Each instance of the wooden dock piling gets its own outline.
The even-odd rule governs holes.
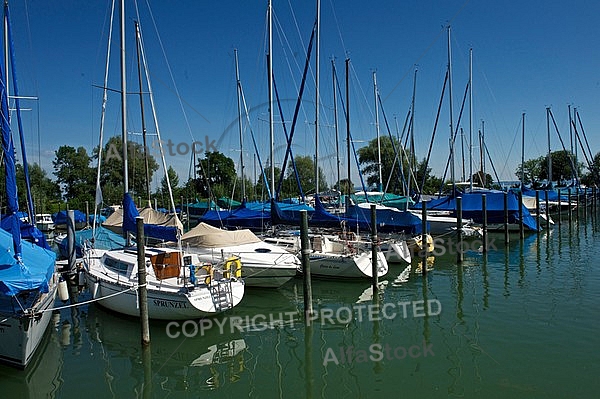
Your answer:
[[[141,330],[141,338],[142,348],[150,344],[150,340],[149,319],[147,299],[146,274],[146,266],[144,240],[144,221],[143,217],[136,217],[137,237],[136,235],[137,249],[138,277],[138,289],[140,314]]]
[[[308,225],[307,210],[300,210],[301,220],[300,232],[301,236],[301,257],[303,276],[303,293],[304,303],[305,321],[306,325],[310,325],[311,317],[313,313],[312,298],[311,271],[310,270],[310,244],[308,236]]]

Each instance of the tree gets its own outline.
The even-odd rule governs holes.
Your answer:
[[[312,156],[295,156],[294,160],[303,193],[315,193],[316,188],[315,173],[315,165]],[[285,185],[288,189],[284,192],[280,193],[280,197],[296,197],[300,195],[292,163],[290,163],[285,180]],[[328,188],[325,176],[323,171],[319,166],[319,190],[327,190]]]
[[[424,184],[421,190],[421,194],[434,194],[438,193],[442,184],[442,179],[431,175],[431,168],[426,165],[426,159],[424,158],[421,162],[416,165],[416,180],[418,185]]]
[[[573,154],[569,151],[562,150],[551,152],[552,172],[551,180],[560,182],[565,179],[570,179],[574,177],[576,170],[577,176],[580,176],[583,165],[579,162],[575,166]],[[539,179],[548,179],[548,167],[547,156],[545,157],[541,157],[542,161],[540,166]]]
[[[123,166],[122,151],[123,147],[121,137],[113,136],[108,141],[103,149],[103,158],[101,168],[101,185],[105,201],[116,203],[120,203],[123,196]],[[129,191],[133,197],[140,196],[146,199],[147,195],[146,183],[152,181],[153,174],[157,171],[159,166],[153,156],[147,152],[144,155],[144,148],[141,144],[128,141],[127,144],[128,149],[127,156],[128,163]],[[145,162],[146,156],[148,161],[149,177],[146,179],[146,171]],[[98,159],[98,148],[94,148],[94,158]]]
[[[581,181],[584,184],[588,186],[598,186],[600,183],[600,152],[593,157],[591,168],[588,165],[588,173],[582,176]]]
[[[257,199],[265,199],[268,195],[268,190],[265,186],[265,177],[270,190],[271,184],[271,179],[270,166],[271,165],[267,164],[264,169],[264,177],[262,173],[259,173],[254,190],[255,190],[255,195]],[[274,168],[275,182],[277,182],[278,177],[281,173],[281,169],[276,166]]]
[[[541,168],[543,163],[546,162],[546,157],[543,156],[538,158],[527,160],[523,164],[519,164],[515,173],[517,177],[520,181],[522,175],[522,171],[524,168],[524,184],[535,184],[538,180],[541,173]]]
[[[29,164],[29,171],[31,194],[37,212],[42,212],[49,208],[51,202],[57,202],[61,200],[61,192],[60,187],[57,183],[52,181],[47,175],[46,171],[41,168],[37,163]],[[20,209],[27,209],[26,204],[26,191],[24,169],[21,164],[17,164],[16,167],[18,191],[19,197]]]
[[[344,178],[334,185],[334,188],[338,190],[343,194],[353,193],[354,192],[354,188],[353,184],[351,180],[347,178]]]
[[[94,170],[89,166],[91,159],[84,147],[75,148],[70,146],[61,146],[55,152],[55,158],[53,161],[54,174],[57,178],[57,183],[60,184],[64,199],[70,203],[72,209],[81,208],[85,203],[85,201],[92,201],[93,204],[95,189],[95,179]]]
[[[236,174],[234,161],[230,158],[217,151],[205,153],[205,158],[198,160],[198,164],[196,186],[197,191],[201,196],[211,198],[211,192],[215,199],[224,196],[229,196],[232,191],[234,182],[236,181]]]
[[[382,183],[384,186],[389,178],[392,183],[388,191],[398,193],[403,192],[403,185],[400,183],[404,180],[401,175],[398,160],[402,159],[402,169],[407,177],[408,166],[407,156],[399,157],[395,163],[396,156],[394,149],[399,152],[402,148],[400,142],[394,136],[391,141],[388,136],[382,136],[380,140],[382,171]],[[379,181],[379,152],[377,139],[372,139],[367,146],[360,148],[358,151],[359,162],[362,168],[362,173],[367,176],[367,184],[370,186],[376,186]],[[408,157],[412,157],[409,153]]]

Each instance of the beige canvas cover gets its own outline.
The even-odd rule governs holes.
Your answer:
[[[214,248],[240,245],[242,244],[255,243],[262,241],[254,233],[247,229],[227,231],[229,230],[223,230],[202,222],[182,236],[182,243],[205,248]]]
[[[183,232],[183,225],[179,219],[173,214],[166,214],[148,207],[139,210],[140,217],[141,215],[144,219],[144,223],[163,226],[176,226],[180,232]],[[118,234],[122,234],[123,214],[123,208],[118,208],[101,224],[106,228]]]

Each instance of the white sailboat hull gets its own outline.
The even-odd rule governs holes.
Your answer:
[[[229,279],[213,279],[210,284],[194,285],[190,283],[184,284],[180,276],[159,280],[149,271],[147,278],[148,316],[152,319],[175,320],[194,319],[217,314],[237,306],[243,297],[245,288],[243,280],[233,277]],[[119,313],[131,316],[140,317],[137,283],[137,275],[127,278],[109,269],[103,264],[101,254],[112,251],[97,251],[96,256],[84,258],[84,269],[88,286],[91,291],[93,299],[98,300],[99,305]]]
[[[314,252],[310,254],[311,276],[350,278],[373,278],[371,256],[370,250],[356,254],[334,254],[330,253]],[[379,251],[377,253],[377,273],[378,277],[382,277],[386,275],[388,271],[388,264],[385,255]]]
[[[33,308],[30,315],[20,315],[4,313],[5,305],[0,310],[0,361],[18,368],[25,368],[34,356],[37,349],[43,338],[51,319],[52,315],[51,309],[55,301],[57,289],[56,276],[51,282],[49,292],[43,295]],[[3,297],[2,302],[10,299]]]

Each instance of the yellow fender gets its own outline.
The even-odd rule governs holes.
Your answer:
[[[236,256],[233,256],[226,260],[223,267],[224,273],[224,278],[230,278],[232,275],[237,278],[241,278],[241,267],[242,267],[241,263],[240,258]]]
[[[205,285],[210,285],[211,282],[213,277],[213,269],[212,265],[208,264],[203,264],[205,265],[201,265],[195,266],[195,274],[196,278],[203,281]]]

